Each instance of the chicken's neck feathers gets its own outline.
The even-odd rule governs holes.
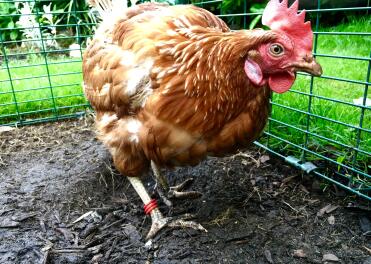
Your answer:
[[[194,113],[203,113],[203,130],[214,130],[222,127],[224,123],[234,118],[249,107],[251,101],[265,101],[269,96],[269,90],[265,87],[254,87],[247,78],[243,67],[247,53],[261,43],[271,40],[274,36],[262,30],[226,32],[221,32],[217,30],[204,29],[197,27],[193,29],[181,29],[177,31],[184,39],[175,44],[173,39],[167,44],[161,43],[159,50],[162,59],[166,60],[172,57],[175,61],[176,71],[166,68],[158,74],[158,78],[165,81],[179,80],[180,76],[185,76],[184,85],[180,88],[175,85],[171,88],[167,82],[163,96],[167,97],[166,102],[178,100],[179,89],[182,89],[184,94],[194,109]],[[168,105],[164,105],[159,111],[172,115],[169,111]],[[192,124],[187,114],[183,122]],[[267,107],[263,102],[261,107]],[[200,123],[199,117],[196,124]],[[181,119],[178,115],[177,120]]]

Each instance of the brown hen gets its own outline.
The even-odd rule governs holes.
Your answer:
[[[147,174],[151,164],[157,180],[165,191],[170,191],[166,179],[161,176],[159,168],[197,164],[209,155],[216,156],[226,155],[246,146],[258,137],[266,124],[271,90],[281,93],[286,91],[293,85],[296,71],[300,70],[316,75],[321,75],[321,68],[315,61],[311,53],[312,43],[312,33],[309,22],[304,23],[304,13],[297,14],[297,2],[291,7],[287,8],[287,1],[271,0],[263,16],[263,22],[273,30],[231,31],[223,21],[206,10],[190,5],[169,6],[157,3],[146,3],[127,8],[126,4],[117,0],[97,0],[92,2],[102,16],[102,22],[84,55],[83,61],[84,89],[86,96],[96,112],[96,125],[100,139],[112,154],[115,166],[121,174],[127,176],[145,205],[145,211],[152,216],[152,226],[147,238],[151,238],[164,226],[184,226],[204,230],[202,226],[194,222],[162,217],[155,200],[151,199],[141,181],[142,177]],[[193,192],[183,193],[176,189],[171,189],[175,196],[197,195]]]

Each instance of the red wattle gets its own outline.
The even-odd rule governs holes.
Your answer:
[[[296,78],[295,74],[291,72],[279,72],[281,73],[272,74],[269,76],[268,83],[271,90],[277,93],[283,93],[289,90],[292,86],[293,85]]]

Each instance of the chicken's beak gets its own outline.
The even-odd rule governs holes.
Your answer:
[[[315,76],[321,76],[323,72],[322,69],[321,65],[317,63],[313,57],[311,56],[312,57],[307,57],[303,59],[290,65],[293,67],[295,71],[300,71],[308,73]]]

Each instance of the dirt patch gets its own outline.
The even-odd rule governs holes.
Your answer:
[[[196,179],[191,189],[203,192],[202,199],[190,201],[177,201],[172,211],[162,204],[160,209],[167,215],[175,216],[190,212],[210,232],[202,233],[192,230],[165,230],[153,240],[152,245],[146,247],[144,238],[150,227],[150,219],[144,216],[140,200],[124,177],[120,176],[112,167],[110,157],[104,148],[95,138],[90,118],[23,128],[0,133],[0,263],[207,263],[319,263],[335,261],[339,263],[371,263],[370,226],[369,209],[364,202],[356,200],[328,186],[326,192],[322,193],[319,182],[276,159],[256,150],[221,159],[210,158],[196,167],[181,168],[166,172],[172,184],[178,183],[191,176]],[[147,184],[153,190],[153,182],[149,176]]]

